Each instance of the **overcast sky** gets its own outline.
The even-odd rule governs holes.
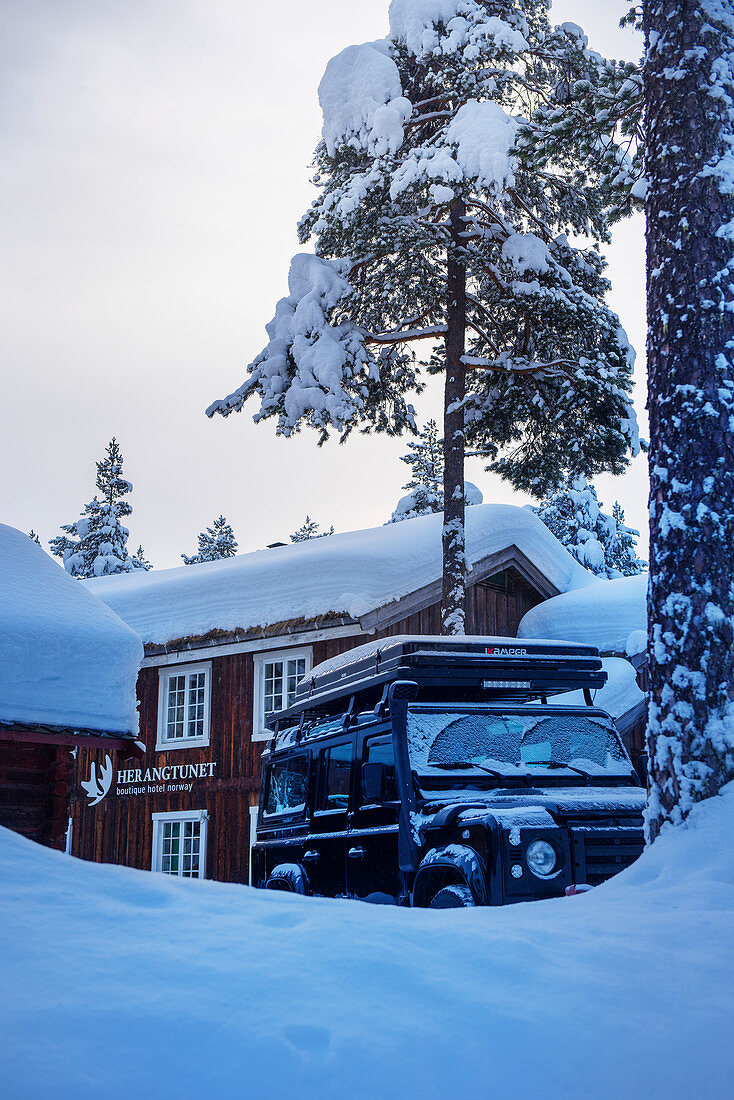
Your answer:
[[[277,5],[246,0],[0,0],[0,123],[3,151],[0,163],[0,350],[4,380],[0,419],[0,520],[50,539],[77,516],[94,491],[94,463],[113,434],[121,444],[133,489],[130,539],[159,567],[180,563],[179,553],[195,550],[197,531],[224,511],[245,551],[288,536],[309,515],[341,531],[386,521],[406,480],[405,443],[373,435],[318,448],[313,432],[288,440],[276,438],[272,424],[253,425],[250,409],[226,419],[206,420],[205,406],[239,386],[246,365],[265,344],[264,326],[285,291],[289,259],[299,247],[294,226],[310,202],[309,163],[321,126],[316,89],[327,60],[347,45],[385,35],[388,0],[281,0]],[[613,304],[638,351],[637,414],[644,415],[644,233],[640,218],[619,228],[609,254]],[[616,27],[628,1],[556,0],[552,17],[584,25],[593,46],[610,56],[636,56],[640,45],[631,32]],[[599,478],[598,489],[609,511],[616,496],[636,527],[646,525],[646,470],[640,458],[623,479]],[[489,500],[526,502],[473,462],[468,473]],[[434,380],[432,392],[417,403],[420,418],[440,414],[440,385]]]

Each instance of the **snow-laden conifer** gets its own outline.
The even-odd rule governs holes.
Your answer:
[[[594,487],[583,476],[579,475],[551,495],[535,510],[537,515],[578,561],[596,575],[614,578],[638,574],[643,571],[646,563],[637,557],[635,537],[640,535],[624,523],[624,515],[620,505],[616,501],[611,516],[603,512]]]
[[[599,185],[607,177],[610,158],[625,161],[614,134],[607,147],[582,142],[573,130],[563,147],[543,155],[549,123],[535,115],[547,104],[563,106],[578,84],[593,90],[608,77],[606,66],[575,27],[551,28],[544,0],[392,0],[388,38],[347,48],[329,62],[319,89],[324,122],[314,179],[320,193],[299,226],[301,241],[315,240],[316,255],[300,254],[292,259],[287,291],[267,329],[269,341],[238,390],[206,411],[228,415],[253,395],[260,401],[255,420],[275,417],[279,433],[289,435],[306,425],[317,430],[321,442],[335,429],[343,439],[355,428],[396,433],[416,429],[410,396],[424,388],[426,371],[444,375],[444,561],[443,630],[460,633],[464,627],[464,442],[487,453],[491,469],[540,497],[570,475],[622,470],[637,439],[630,395],[632,355],[618,320],[605,303],[604,263],[594,245],[607,238],[612,199]]]
[[[62,558],[67,571],[79,579],[151,568],[145,560],[140,546],[135,556],[130,555],[127,548],[129,530],[121,523],[121,519],[130,515],[133,509],[125,497],[132,491],[132,484],[122,476],[124,458],[114,437],[107,446],[103,459],[96,463],[97,468],[96,483],[97,493],[85,507],[82,515],[75,523],[61,526],[64,534],[53,539],[49,545],[53,554]]]
[[[329,536],[334,533],[334,529],[333,524],[329,530],[319,531],[320,525],[307,514],[303,525],[290,535],[290,539],[292,543],[296,543]]]
[[[198,535],[198,548],[196,554],[189,556],[182,554],[183,561],[187,565],[233,557],[237,554],[238,544],[231,526],[225,516],[221,515],[214,520],[213,524]]]
[[[38,535],[32,528],[29,534],[29,538],[33,541],[40,546],[41,544],[40,539]]]
[[[411,478],[403,487],[407,492],[398,502],[389,522],[398,522],[419,516],[442,512],[444,505],[444,462],[443,439],[439,437],[437,424],[432,418],[418,433],[418,439],[408,441],[408,454],[400,457],[411,469]],[[483,500],[480,490],[470,482],[464,482],[465,505],[481,504]]]

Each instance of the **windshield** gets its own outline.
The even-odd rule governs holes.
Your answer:
[[[497,770],[504,774],[537,772],[563,766],[592,774],[629,772],[631,766],[611,721],[600,715],[592,717],[576,714],[499,714],[481,710],[411,707],[408,712],[407,725],[408,745],[412,766],[420,775],[436,771],[460,770],[457,765]]]

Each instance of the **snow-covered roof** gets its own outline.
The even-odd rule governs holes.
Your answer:
[[[22,531],[0,524],[0,723],[90,730],[128,735],[137,732],[136,677],[144,653],[137,635],[85,587],[71,576]]]
[[[313,620],[325,615],[342,615],[354,620],[440,580],[442,515],[430,515],[367,530],[339,534],[217,561],[159,571],[104,577],[85,583],[149,644],[163,644],[179,639],[204,636],[213,631],[233,632],[298,620]],[[467,558],[470,566],[515,545],[557,591],[564,591],[591,583],[594,577],[582,568],[530,510],[508,505],[478,505],[466,510]]]
[[[597,580],[579,591],[568,591],[532,608],[523,618],[518,629],[518,636],[525,638],[548,639],[580,642],[596,646],[603,653],[626,653],[632,655],[645,649],[647,573],[636,576],[609,580]]]

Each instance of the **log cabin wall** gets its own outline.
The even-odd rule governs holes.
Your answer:
[[[92,761],[99,770],[106,760],[104,752],[79,750],[72,797],[72,854],[91,860],[151,869],[153,851],[153,814],[207,810],[205,878],[241,883],[249,881],[250,809],[258,804],[262,752],[266,743],[252,740],[255,699],[255,653],[241,652],[211,659],[212,672],[211,691],[210,745],[203,747],[184,747],[157,751],[159,667],[143,667],[138,680],[140,739],[147,746],[143,760],[113,760],[114,777],[109,794],[93,806],[80,782],[89,778]],[[522,615],[544,598],[511,567],[487,581],[470,587],[467,594],[467,632],[515,637]],[[315,641],[311,646],[313,666],[375,637],[440,633],[440,605],[436,603],[370,635],[358,632],[351,636]],[[145,783],[145,772],[182,765],[198,765],[206,777]],[[286,637],[273,639],[272,655],[290,644]],[[120,775],[126,778],[129,770],[140,775],[140,781],[118,783]],[[190,651],[191,663],[197,660],[196,650]]]
[[[71,753],[66,747],[47,744],[0,741],[0,824],[39,843],[59,849],[64,848],[68,817]]]

